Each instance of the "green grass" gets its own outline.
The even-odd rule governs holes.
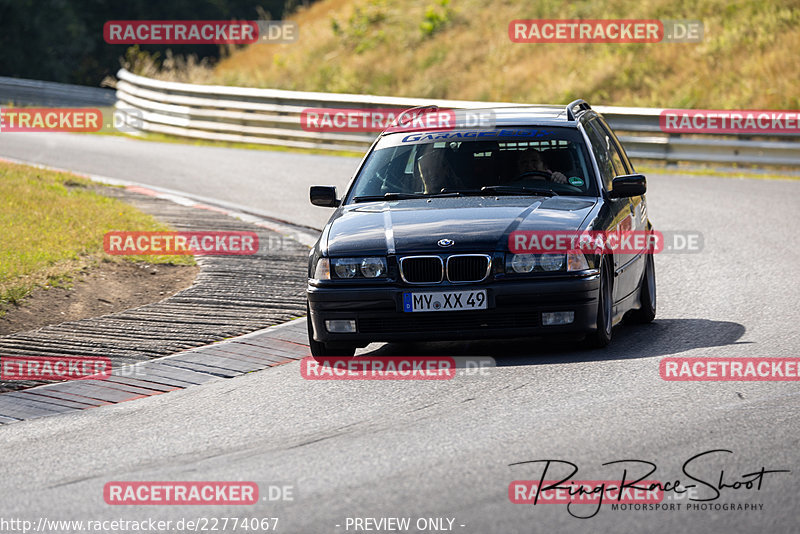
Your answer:
[[[18,304],[35,288],[69,284],[74,274],[101,261],[145,261],[149,263],[194,264],[193,256],[109,256],[103,252],[103,235],[110,230],[145,231],[170,230],[166,226],[122,201],[104,196],[95,191],[97,185],[86,179],[67,173],[45,170],[23,165],[0,162],[0,266],[0,311],[9,304]]]

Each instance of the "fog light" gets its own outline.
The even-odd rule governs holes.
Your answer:
[[[542,325],[547,326],[569,324],[574,321],[574,311],[562,311],[558,312],[542,312]]]
[[[325,322],[326,328],[329,333],[352,333],[356,332],[356,320],[326,320]]]

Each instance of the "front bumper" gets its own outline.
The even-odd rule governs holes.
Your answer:
[[[351,343],[362,346],[371,342],[445,341],[470,339],[507,338],[571,333],[584,334],[596,329],[597,302],[600,282],[598,274],[580,278],[538,279],[521,279],[477,284],[416,286],[356,287],[308,286],[307,292],[311,319],[314,329],[314,339],[321,342]],[[472,311],[426,312],[409,313],[402,311],[403,292],[415,292],[476,290],[486,289],[489,309]],[[541,312],[574,311],[574,322],[564,325],[542,326]],[[329,333],[324,322],[331,319],[348,319],[356,321],[356,333]]]

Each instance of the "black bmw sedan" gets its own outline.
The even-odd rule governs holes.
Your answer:
[[[333,186],[314,186],[310,193],[312,204],[336,208],[310,254],[308,276],[308,335],[313,356],[345,356],[372,342],[433,341],[523,337],[556,334],[585,338],[590,347],[605,347],[611,340],[613,327],[620,321],[648,322],[656,315],[656,285],[652,249],[557,249],[532,253],[511,246],[515,236],[524,235],[651,231],[645,202],[646,178],[636,173],[619,141],[601,116],[581,99],[563,108],[544,107],[492,108],[492,125],[477,128],[457,125],[446,129],[406,128],[383,132],[375,141],[341,199]]]

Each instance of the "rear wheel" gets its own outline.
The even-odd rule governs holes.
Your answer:
[[[307,303],[307,328],[309,345],[312,356],[317,357],[341,356],[346,357],[354,355],[356,347],[352,345],[344,345],[319,342],[314,339],[313,328],[309,307]]]
[[[653,253],[648,253],[647,257],[645,271],[640,289],[640,299],[641,307],[640,309],[629,312],[628,317],[631,323],[648,323],[653,321],[656,315],[656,283]]]
[[[600,284],[598,295],[597,322],[597,326],[596,330],[587,336],[586,341],[590,348],[602,348],[606,346],[611,342],[612,334],[613,307],[612,278],[612,271],[607,261],[601,261]]]

